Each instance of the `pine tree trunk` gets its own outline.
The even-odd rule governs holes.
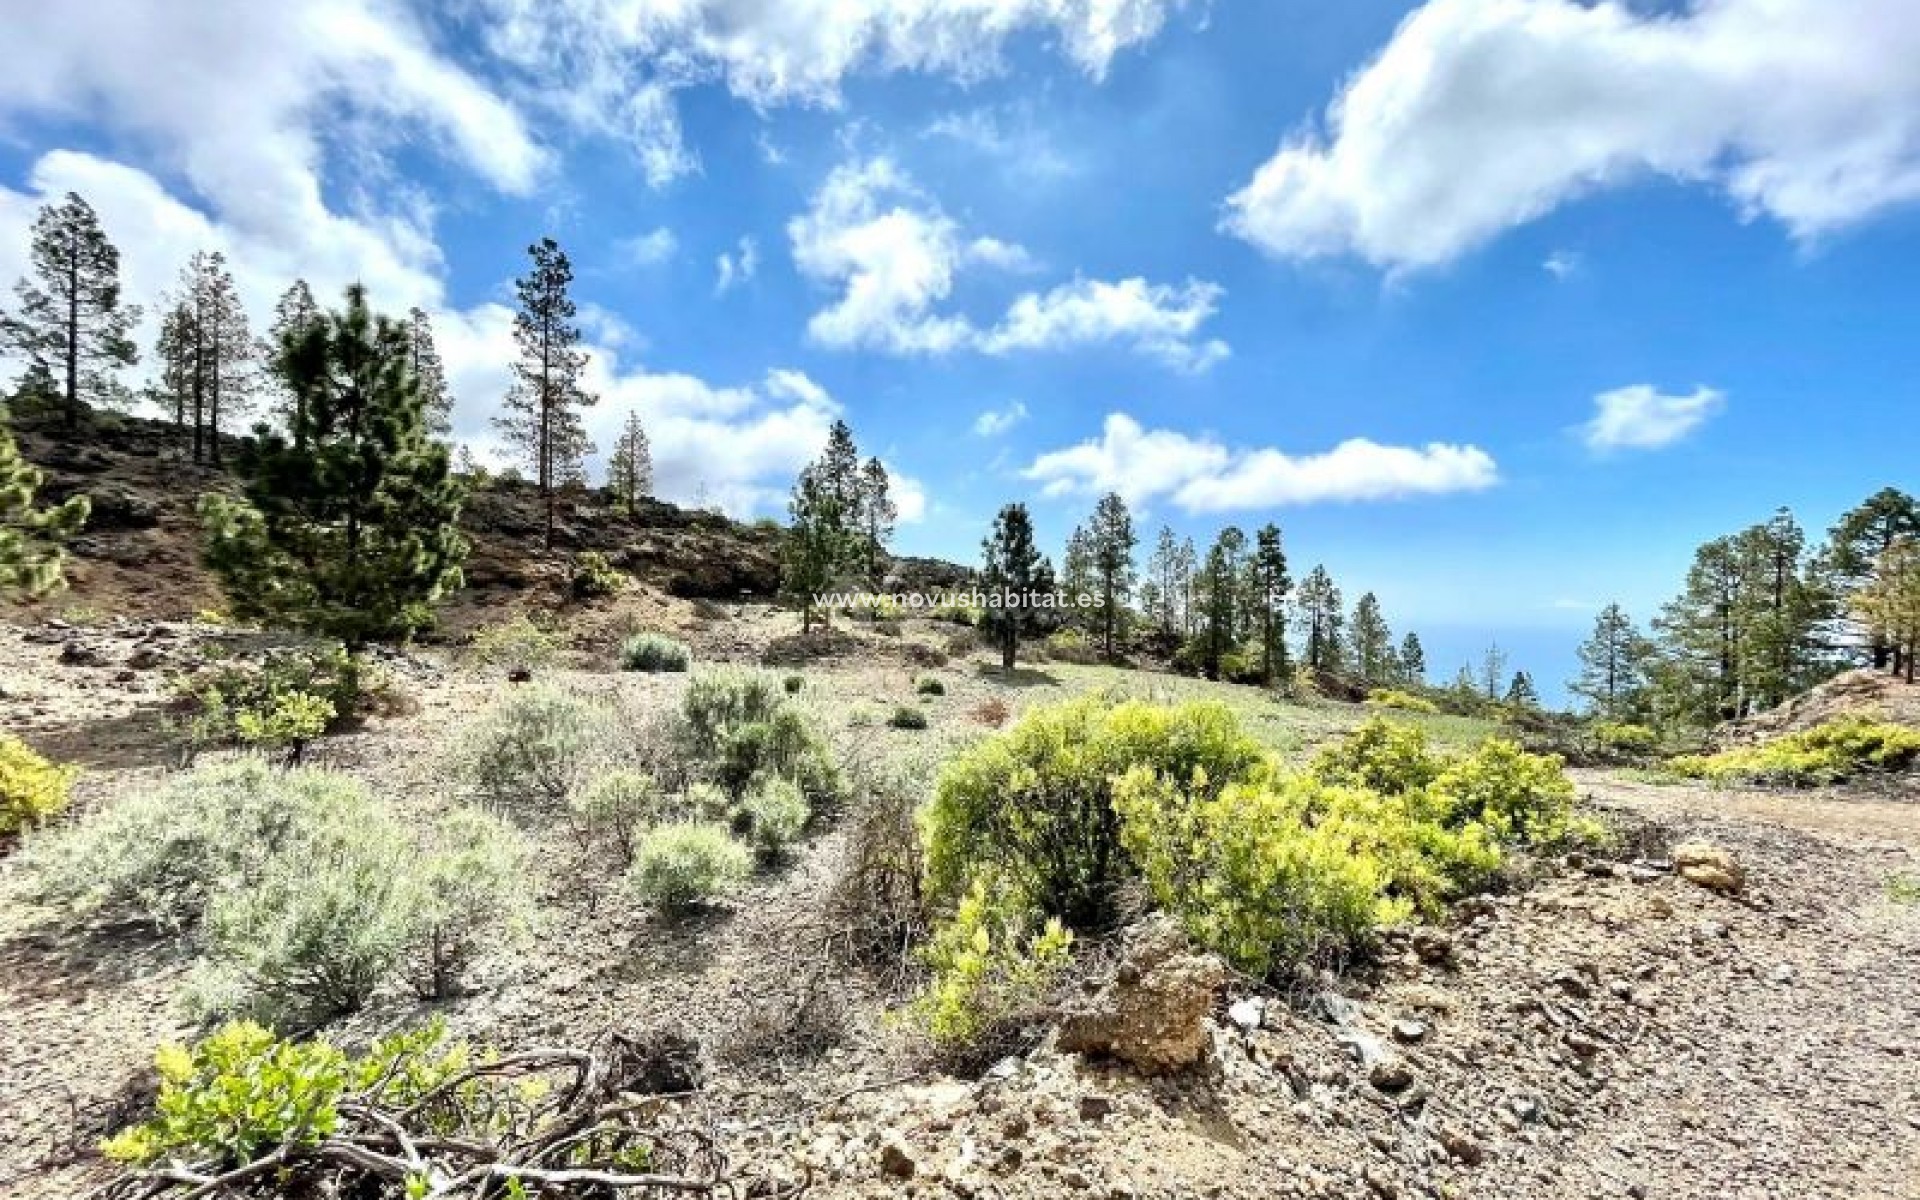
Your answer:
[[[70,245],[68,310],[65,351],[65,394],[64,421],[66,429],[71,432],[77,428],[79,403],[77,393],[79,346],[78,245]]]

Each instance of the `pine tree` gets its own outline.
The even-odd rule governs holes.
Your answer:
[[[827,441],[818,460],[818,471],[821,483],[836,503],[847,524],[849,535],[859,526],[864,484],[860,454],[850,427],[844,420],[836,420],[830,428]]]
[[[1091,536],[1086,527],[1076,527],[1068,537],[1063,555],[1061,587],[1072,599],[1073,606],[1069,620],[1075,627],[1098,628],[1100,597]]]
[[[1489,700],[1499,700],[1501,696],[1501,683],[1508,661],[1508,654],[1496,641],[1490,643],[1483,653],[1480,670],[1480,681],[1485,697]]]
[[[1513,676],[1505,695],[1505,703],[1511,706],[1526,709],[1538,709],[1540,705],[1539,696],[1529,674],[1524,671],[1517,671]]]
[[[1127,506],[1118,494],[1108,494],[1099,501],[1092,516],[1089,533],[1092,563],[1099,588],[1104,656],[1111,661],[1116,656],[1116,637],[1122,633],[1124,610],[1132,591],[1136,576],[1134,553],[1136,538]]]
[[[1286,597],[1292,585],[1280,529],[1270,522],[1256,532],[1256,547],[1250,565],[1254,610],[1259,626],[1262,645],[1262,680],[1270,687],[1287,679],[1290,673],[1285,635],[1286,616]]]
[[[1374,685],[1390,682],[1393,678],[1393,648],[1391,634],[1375,594],[1368,591],[1356,603],[1351,622],[1352,657],[1356,673],[1365,684]]]
[[[90,503],[85,495],[77,495],[56,506],[35,508],[34,499],[44,476],[23,459],[0,411],[0,596],[18,592],[32,598],[62,587],[63,553],[59,544],[79,531],[88,516]]]
[[[1010,674],[1016,666],[1020,637],[1038,631],[1040,616],[1038,597],[1054,592],[1055,584],[1050,563],[1037,549],[1030,516],[1024,504],[1015,503],[1004,506],[997,515],[991,535],[983,541],[982,585],[989,602],[983,613],[983,626],[1001,650],[1002,669]]]
[[[1239,595],[1238,580],[1233,542],[1222,533],[1209,550],[1203,570],[1203,603],[1200,663],[1202,672],[1208,679],[1220,679],[1224,660],[1237,646],[1235,631]]]
[[[271,411],[285,430],[292,430],[301,424],[294,392],[285,382],[284,348],[292,344],[298,344],[308,330],[320,324],[324,316],[305,280],[298,278],[276,302],[274,319],[269,328],[267,349],[270,381],[275,397],[270,403]]]
[[[1597,616],[1594,631],[1578,652],[1582,667],[1579,676],[1569,684],[1569,691],[1588,700],[1595,714],[1609,720],[1620,721],[1637,714],[1645,704],[1645,692],[1652,651],[1650,643],[1640,633],[1618,603],[1607,605]]]
[[[848,515],[834,487],[829,484],[823,461],[805,466],[796,481],[789,503],[790,522],[783,554],[783,584],[787,592],[800,601],[803,611],[803,635],[811,632],[820,596],[832,587],[855,544],[848,529]],[[830,614],[823,614],[823,623],[830,619]]]
[[[653,487],[653,469],[649,442],[638,413],[629,413],[609,458],[607,485],[616,502],[630,518],[637,517],[639,502],[652,495]]]
[[[1324,567],[1316,565],[1301,583],[1296,594],[1296,624],[1300,631],[1305,665],[1317,673],[1328,674],[1339,672],[1344,658],[1342,597]]]
[[[1854,604],[1858,617],[1878,645],[1886,648],[1886,657],[1879,663],[1912,684],[1916,678],[1916,663],[1920,658],[1920,536],[1899,536],[1879,555],[1869,582],[1856,593]]]
[[[428,314],[422,308],[414,307],[409,314],[411,366],[419,385],[429,436],[442,441],[450,440],[452,432],[453,401],[442,360],[436,347]]]
[[[898,508],[890,494],[890,479],[884,466],[876,456],[868,459],[861,472],[858,505],[858,548],[860,563],[869,586],[876,590],[882,585],[889,563],[888,549],[898,521]]]
[[[1153,603],[1142,603],[1148,616],[1164,637],[1174,637],[1180,618],[1179,609],[1186,590],[1185,582],[1180,576],[1180,545],[1171,527],[1162,526],[1146,571],[1153,590]]]
[[[1819,557],[1818,568],[1828,588],[1840,600],[1842,613],[1849,612],[1847,601],[1875,583],[1885,555],[1901,538],[1920,538],[1920,499],[1888,486],[1841,516],[1829,533],[1828,540]],[[1857,605],[1853,605],[1848,641],[1862,645],[1867,661],[1876,669],[1888,666],[1894,648],[1857,621]]]
[[[1413,686],[1424,686],[1426,679],[1426,665],[1423,646],[1417,634],[1409,631],[1403,639],[1397,656],[1400,682]]]
[[[208,565],[220,576],[234,614],[340,639],[356,652],[370,640],[405,639],[431,622],[433,606],[448,589],[458,586],[467,545],[456,530],[463,490],[450,476],[447,447],[428,438],[405,325],[371,312],[363,286],[347,288],[345,309],[330,313],[281,349],[282,371],[296,398],[297,424],[286,435],[267,431],[239,463],[246,481],[244,501],[210,493],[201,500]]]
[[[573,322],[578,310],[570,294],[573,273],[568,257],[551,237],[527,248],[533,263],[528,274],[515,281],[519,309],[514,320],[514,334],[520,357],[513,367],[514,381],[495,424],[532,470],[545,513],[545,547],[552,549],[558,491],[565,485],[583,481],[583,457],[593,452],[579,413],[598,399],[583,389],[582,378],[589,357],[581,348],[581,332]]]
[[[57,380],[66,430],[76,430],[83,403],[111,405],[126,394],[114,373],[137,363],[138,351],[130,335],[141,314],[136,306],[122,305],[118,250],[107,237],[93,209],[79,195],[69,192],[62,202],[41,208],[32,227],[29,263],[33,277],[17,282],[18,308],[0,319],[0,336],[8,348]]]
[[[261,381],[262,348],[250,333],[249,322],[223,254],[196,251],[183,269],[178,291],[162,321],[155,354],[161,364],[158,385],[165,406],[172,410],[177,428],[191,428],[193,461],[222,462],[221,431],[251,410]]]

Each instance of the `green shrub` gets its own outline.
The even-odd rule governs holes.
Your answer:
[[[307,744],[324,733],[337,715],[332,703],[322,697],[300,692],[274,694],[263,706],[236,713],[234,719],[235,733],[239,742],[260,749],[289,749],[292,762],[301,761]]]
[[[627,637],[622,643],[619,654],[621,670],[653,673],[688,671],[690,657],[688,648],[682,643],[659,634],[642,632]]]
[[[783,680],[783,690],[790,696],[799,694],[804,686],[804,678],[798,674],[789,674]]]
[[[392,701],[392,686],[382,674],[337,645],[315,650],[277,650],[256,661],[228,661],[205,667],[175,682],[174,688],[185,716],[179,723],[187,735],[189,754],[203,745],[243,744],[262,749],[288,748],[297,762],[306,743]]]
[[[71,786],[78,774],[77,768],[57,765],[36,753],[22,741],[9,735],[0,735],[0,839],[10,838],[43,825],[64,811],[69,804]]]
[[[630,886],[643,901],[665,912],[680,912],[730,891],[748,876],[751,866],[749,852],[720,824],[670,823],[647,831],[639,840],[629,878]]]
[[[1392,795],[1416,791],[1430,785],[1445,765],[1430,750],[1426,734],[1416,727],[1373,717],[1338,742],[1319,751],[1308,769],[1313,776],[1327,784],[1368,789]]]
[[[622,865],[631,863],[635,838],[642,827],[656,822],[663,814],[663,802],[657,782],[648,773],[627,769],[615,769],[595,777],[569,797],[568,805],[576,833],[584,849],[602,841],[611,844],[617,851]]]
[[[1920,762],[1920,730],[1857,715],[1835,719],[1759,746],[1733,748],[1710,755],[1677,757],[1669,762],[1670,769],[1681,775],[1717,783],[1741,782],[1812,786],[1830,784],[1868,772],[1908,770]]]
[[[1124,842],[1141,867],[1156,900],[1176,914],[1198,942],[1218,951],[1241,970],[1262,978],[1281,964],[1360,944],[1377,925],[1405,918],[1412,905],[1388,897],[1388,866],[1356,842],[1356,823],[1330,817],[1343,806],[1325,785],[1300,777],[1281,784],[1230,784],[1211,795],[1193,795],[1170,780],[1137,770],[1125,779],[1115,799],[1125,819]],[[1309,819],[1315,808],[1322,810],[1322,820]]]
[[[1440,823],[1456,827],[1472,822],[1484,826],[1497,841],[1552,845],[1565,840],[1570,834],[1575,788],[1558,757],[1528,754],[1513,742],[1498,738],[1486,740],[1471,753],[1448,764],[1427,790]]]
[[[777,677],[765,672],[727,670],[697,675],[691,680],[682,705],[686,750],[733,798],[741,798],[760,777],[786,778],[798,785],[815,808],[836,799],[842,786],[829,749],[799,709],[790,704]]]
[[[586,550],[575,557],[570,578],[570,592],[575,599],[584,600],[614,595],[621,591],[627,583],[627,577],[611,565],[603,553]]]
[[[535,686],[513,691],[480,718],[456,744],[454,772],[471,783],[485,799],[512,810],[530,804],[556,806],[564,803],[577,778],[591,765],[588,760],[604,733],[604,716],[589,701],[549,687]]]
[[[475,814],[453,814],[418,839],[353,778],[307,769],[278,771],[251,757],[185,773],[149,792],[132,795],[29,847],[29,869],[41,897],[84,915],[103,912],[183,933],[207,956],[194,981],[193,1006],[208,1014],[246,1013],[274,1022],[303,1023],[354,1010],[409,956],[448,987],[484,940],[514,928],[524,910],[525,855],[518,837]]]
[[[534,852],[527,839],[516,828],[488,814],[467,808],[450,812],[436,821],[421,852],[417,870],[418,895],[410,920],[412,931],[407,957],[410,979],[418,995],[430,1000],[458,995],[470,966],[480,954],[497,943],[523,935],[530,929],[536,905],[528,881]]]
[[[312,1147],[334,1132],[339,1123],[341,1102],[351,1096],[375,1097],[392,1108],[416,1103],[470,1066],[473,1056],[466,1042],[445,1042],[445,1023],[438,1018],[418,1029],[378,1040],[361,1058],[350,1060],[326,1041],[282,1041],[257,1023],[228,1023],[193,1046],[163,1045],[154,1056],[159,1082],[152,1118],[112,1136],[101,1148],[108,1159],[143,1167],[171,1160],[205,1163],[213,1171],[241,1167],[274,1149]]]
[[[154,1117],[109,1139],[102,1148],[107,1158],[142,1165],[174,1158],[211,1161],[213,1169],[241,1166],[276,1146],[311,1147],[332,1134],[339,1119],[338,1104],[346,1088],[350,1068],[345,1055],[324,1041],[283,1042],[262,1026],[249,1022],[236,1022],[224,1026],[191,1048],[163,1045],[154,1058],[160,1081]]]
[[[1094,664],[1100,661],[1098,649],[1094,647],[1085,633],[1077,628],[1068,627],[1056,631],[1047,637],[1045,644],[1046,657],[1052,660],[1072,664]]]
[[[1019,902],[1016,890],[996,886],[984,875],[975,879],[960,899],[951,918],[937,926],[921,954],[931,978],[909,1007],[909,1016],[940,1052],[950,1057],[992,1057],[1009,1027],[1036,1013],[1069,964],[1073,937],[1056,918],[1041,921]]]
[[[487,626],[473,636],[468,656],[479,665],[502,670],[515,677],[528,677],[553,665],[561,656],[563,645],[560,635],[536,624],[524,614],[517,614],[508,620]]]
[[[807,801],[797,786],[788,780],[775,778],[762,781],[750,791],[740,805],[739,816],[745,827],[743,831],[762,856],[769,860],[778,860],[800,835],[811,816]]]
[[[681,797],[678,811],[675,815],[680,819],[701,822],[721,821],[733,811],[735,801],[719,785],[704,781],[696,781],[688,786]]]
[[[1656,730],[1645,725],[1607,721],[1597,721],[1590,728],[1595,742],[1603,748],[1624,754],[1643,755],[1653,752],[1658,745],[1659,736]]]
[[[922,696],[945,696],[946,688],[943,682],[936,677],[928,676],[922,676],[916,681],[915,688],[916,693]]]
[[[1368,707],[1398,710],[1426,714],[1439,714],[1440,708],[1431,700],[1399,689],[1373,689],[1364,701]]]
[[[979,870],[992,864],[1036,910],[1061,917],[1071,929],[1097,929],[1112,922],[1116,887],[1133,872],[1119,841],[1119,820],[1112,803],[1114,780],[1135,767],[1209,791],[1257,772],[1266,763],[1263,749],[1240,730],[1229,709],[1215,702],[1166,707],[1092,696],[1028,710],[1012,728],[974,744],[945,765],[924,820],[929,895],[938,903],[956,903]]]
[[[921,709],[907,705],[898,705],[894,710],[887,722],[890,727],[902,730],[925,730],[929,723],[927,716]]]

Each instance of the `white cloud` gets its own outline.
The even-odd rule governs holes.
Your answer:
[[[1582,265],[1581,256],[1574,252],[1561,250],[1552,252],[1541,264],[1543,270],[1557,280],[1563,280],[1579,272]]]
[[[1117,492],[1134,504],[1166,496],[1187,513],[1201,513],[1342,501],[1387,500],[1485,489],[1498,483],[1497,465],[1487,452],[1470,445],[1431,443],[1423,447],[1385,446],[1366,439],[1350,439],[1325,452],[1297,457],[1272,448],[1231,448],[1208,436],[1196,437],[1170,430],[1146,430],[1132,417],[1115,412],[1106,418],[1100,438],[1038,456],[1022,473],[1050,496]]]
[[[997,355],[1025,349],[1057,349],[1111,342],[1121,343],[1182,370],[1203,371],[1229,356],[1228,344],[1218,339],[1195,341],[1201,327],[1214,315],[1222,290],[1215,284],[1190,281],[1185,286],[1152,285],[1137,277],[1114,282],[1081,279],[1043,294],[1024,294],[1013,303],[1002,323],[982,340],[982,348]]]
[[[1723,409],[1726,401],[1722,392],[1703,386],[1686,395],[1666,395],[1643,383],[1604,392],[1595,397],[1595,416],[1580,429],[1588,447],[1597,452],[1630,449],[1656,449],[1668,446],[1686,437]]]
[[[1613,0],[1431,0],[1405,20],[1377,58],[1351,78],[1328,109],[1324,128],[1297,132],[1230,200],[1224,227],[1276,256],[1300,259],[1352,255],[1391,269],[1438,265],[1584,194],[1655,176],[1717,187],[1746,218],[1764,215],[1782,222],[1797,239],[1811,239],[1920,196],[1920,27],[1910,0],[1699,0],[1680,14],[1643,12]]]
[[[734,251],[721,253],[716,260],[716,294],[724,294],[736,287],[751,281],[757,273],[759,260],[757,242],[750,236],[741,236]]]
[[[1229,354],[1219,339],[1199,340],[1200,328],[1214,316],[1221,291],[1216,285],[1192,280],[1182,286],[1154,285],[1136,277],[1119,281],[1081,280],[1015,298],[998,325],[983,330],[966,317],[944,310],[961,273],[971,266],[1027,271],[1037,267],[1022,247],[987,236],[965,237],[959,226],[890,159],[878,158],[838,166],[825,180],[806,211],[788,223],[795,264],[804,276],[837,289],[837,299],[812,317],[808,328],[811,338],[829,347],[874,349],[897,354],[941,354],[967,348],[994,355],[1117,343],[1182,369],[1205,370]]]
[[[678,250],[678,240],[672,229],[662,226],[646,233],[623,239],[615,243],[615,252],[630,265],[639,268],[647,268],[660,265],[670,260]]]
[[[930,122],[921,133],[922,138],[945,141],[967,149],[992,162],[1011,181],[1021,185],[1055,182],[1076,174],[1078,165],[1058,149],[1053,138],[1042,128],[1030,103],[1019,104],[977,108],[944,114]]]
[[[1001,409],[984,411],[974,420],[973,431],[976,435],[984,437],[998,437],[1027,419],[1028,411],[1023,401],[1015,400]]]

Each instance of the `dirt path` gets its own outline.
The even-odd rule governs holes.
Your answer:
[[[1668,819],[1691,817],[1737,818],[1855,841],[1895,843],[1920,849],[1920,784],[1872,789],[1834,788],[1790,791],[1737,787],[1716,788],[1687,783],[1649,782],[1614,771],[1570,770],[1582,794],[1604,804],[1620,804],[1649,815]]]

